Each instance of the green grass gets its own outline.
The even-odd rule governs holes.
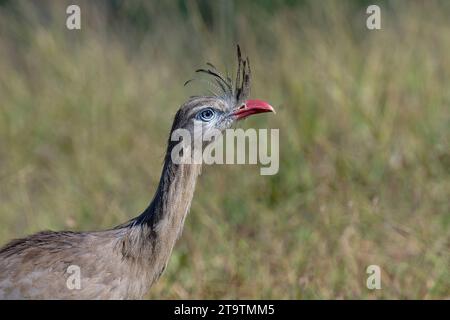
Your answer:
[[[278,113],[244,121],[242,127],[280,128],[280,172],[274,176],[260,176],[257,165],[211,166],[204,168],[183,234],[177,245],[165,274],[148,298],[266,298],[270,299],[353,298],[450,298],[450,89],[450,8],[446,2],[382,2],[382,31],[368,31],[365,27],[365,10],[342,1],[307,2],[268,10],[252,4],[231,6],[232,15],[222,15],[214,5],[209,21],[192,0],[181,8],[167,4],[150,4],[141,9],[152,18],[139,32],[135,26],[107,20],[107,10],[82,1],[82,31],[65,30],[65,3],[45,2],[46,16],[27,1],[0,7],[0,243],[44,229],[88,230],[112,227],[140,213],[147,206],[158,181],[168,132],[175,111],[194,90],[182,86],[206,60],[231,70],[235,43],[239,42],[252,61],[254,78],[252,96],[270,101]],[[382,268],[382,290],[367,290],[365,268],[374,263]]]

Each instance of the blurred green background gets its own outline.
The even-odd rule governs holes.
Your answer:
[[[356,298],[450,298],[450,18],[450,2],[442,1],[180,1],[0,1],[0,243],[44,229],[88,230],[110,228],[139,214],[148,204],[158,181],[172,116],[188,96],[197,93],[182,84],[193,76],[194,70],[209,61],[230,72],[234,70],[236,42],[251,59],[254,77],[252,97],[268,100],[277,110],[277,114],[246,120],[241,127],[280,128],[280,172],[275,176],[261,176],[257,165],[218,165],[204,167],[184,230],[163,277],[147,297],[152,298],[265,298],[269,299]],[[366,6],[375,3],[381,6],[382,31],[369,31],[366,27]],[[76,3],[81,7],[81,31],[68,31],[65,25],[67,5]],[[376,264],[382,269],[382,290],[366,289],[366,266]]]

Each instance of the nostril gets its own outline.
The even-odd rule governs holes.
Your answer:
[[[247,106],[244,104],[240,106],[239,109],[243,109]]]

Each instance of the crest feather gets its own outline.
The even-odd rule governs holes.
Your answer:
[[[248,98],[250,93],[251,81],[251,72],[249,58],[243,59],[239,45],[237,45],[237,57],[238,63],[236,76],[234,86],[231,79],[229,76],[224,77],[211,62],[207,62],[206,64],[209,68],[201,68],[194,71],[197,73],[202,73],[212,77],[214,81],[209,81],[212,86],[221,92],[215,92],[215,96],[227,99],[233,100],[235,104],[239,104]],[[185,86],[195,79],[192,79],[185,82]]]

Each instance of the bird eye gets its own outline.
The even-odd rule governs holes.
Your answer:
[[[215,116],[215,112],[212,108],[208,108],[201,111],[197,114],[197,117],[199,120],[207,122],[212,120]]]

